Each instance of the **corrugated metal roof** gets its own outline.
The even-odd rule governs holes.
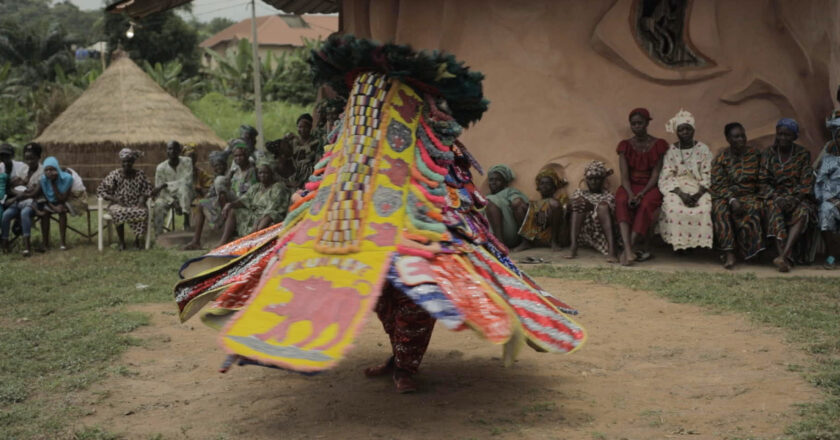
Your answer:
[[[299,14],[310,13],[320,13],[324,14],[331,13],[338,13],[340,8],[339,5],[339,0],[262,0],[274,7],[287,13]]]
[[[106,11],[112,13],[124,13],[135,19],[139,19],[154,13],[164,11],[182,5],[192,0],[119,0],[106,7]]]

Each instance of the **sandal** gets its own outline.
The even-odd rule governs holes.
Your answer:
[[[634,253],[636,257],[636,262],[643,262],[648,261],[654,258],[654,257],[650,252],[646,251],[635,251]]]
[[[546,264],[549,262],[548,261],[541,257],[531,257],[529,256],[524,258],[519,261],[522,264]]]
[[[828,270],[833,270],[837,269],[836,262],[835,258],[832,256],[828,256],[826,259],[825,263],[823,265],[823,269]]]

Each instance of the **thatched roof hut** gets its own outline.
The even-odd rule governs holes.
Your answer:
[[[62,165],[76,170],[84,179],[89,192],[94,191],[100,180],[119,165],[118,153],[121,148],[128,147],[144,151],[145,155],[137,162],[136,167],[146,172],[150,179],[154,176],[154,167],[165,159],[165,143],[173,139],[185,144],[193,144],[197,146],[200,164],[205,161],[210,151],[226,146],[224,142],[206,125],[194,116],[186,106],[166,92],[128,57],[115,54],[115,58],[105,72],[35,140],[44,146],[46,155],[55,155]]]

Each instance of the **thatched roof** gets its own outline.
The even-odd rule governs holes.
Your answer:
[[[224,146],[225,142],[221,139],[206,125],[194,116],[186,106],[166,92],[127,56],[122,56],[114,60],[104,73],[35,140],[48,148],[52,145],[66,147],[84,144],[101,144],[105,143],[129,146],[141,144],[156,144],[175,139],[185,144]]]

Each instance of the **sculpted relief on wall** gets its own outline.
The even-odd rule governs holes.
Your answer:
[[[716,150],[724,146],[722,127],[731,120],[743,122],[753,145],[764,147],[770,143],[778,117],[795,117],[803,127],[800,142],[815,152],[827,139],[823,118],[833,107],[834,92],[840,80],[840,3],[832,0],[740,0],[527,0],[343,0],[342,11],[345,32],[380,40],[411,44],[417,48],[449,50],[486,75],[485,92],[492,105],[482,121],[465,133],[464,140],[485,167],[501,162],[510,165],[520,177],[514,185],[534,196],[533,177],[544,164],[563,167],[570,191],[576,188],[587,160],[600,159],[617,168],[616,146],[619,140],[630,136],[626,113],[639,105],[650,109],[653,116],[649,132],[674,142],[664,131],[664,125],[681,107],[696,115],[698,138]]]

